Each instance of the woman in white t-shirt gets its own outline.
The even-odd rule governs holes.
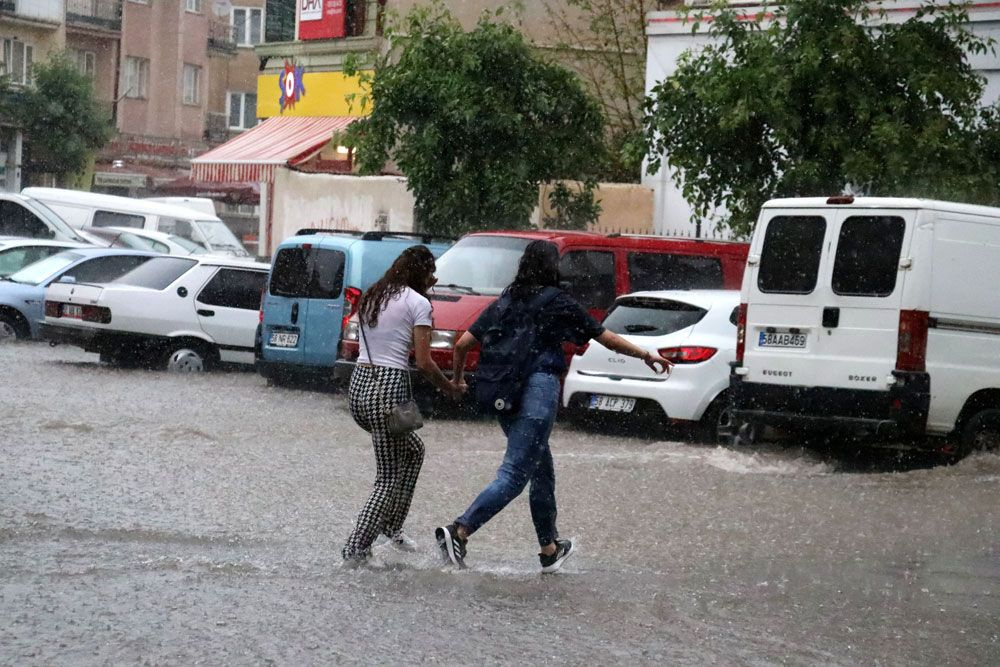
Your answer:
[[[430,356],[431,306],[425,292],[436,282],[434,275],[436,267],[433,255],[424,245],[408,247],[395,261],[385,274],[364,293],[359,309],[360,339],[360,354],[350,382],[349,399],[351,413],[356,423],[371,434],[376,458],[376,477],[373,488],[342,551],[345,564],[352,566],[365,562],[371,553],[371,546],[380,533],[387,536],[394,547],[404,550],[414,550],[414,543],[402,530],[423,460],[424,445],[415,432],[398,435],[388,432],[386,417],[391,408],[410,397],[409,360],[413,349],[417,368],[441,391],[451,396],[460,396],[463,390],[446,378]]]

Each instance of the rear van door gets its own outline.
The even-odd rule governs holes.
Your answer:
[[[887,391],[896,363],[901,298],[905,273],[900,264],[908,249],[917,211],[904,209],[831,208],[827,209],[778,209],[763,218],[751,252],[757,259],[748,270],[747,284],[748,304],[744,363],[749,381],[758,383]]]
[[[332,367],[336,359],[341,335],[342,321],[344,314],[344,278],[349,258],[342,249],[324,244],[318,247],[314,246],[309,256],[309,283],[305,307],[307,325],[303,329],[303,364]]]

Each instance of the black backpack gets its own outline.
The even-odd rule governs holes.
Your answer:
[[[475,378],[475,398],[483,411],[493,414],[508,414],[518,410],[524,383],[538,352],[536,322],[538,313],[560,293],[559,289],[548,286],[527,302],[513,299],[505,294],[493,306],[494,313],[492,320],[482,334],[480,358]]]

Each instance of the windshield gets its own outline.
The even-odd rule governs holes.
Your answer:
[[[530,239],[498,236],[470,236],[460,240],[443,254],[436,262],[437,269],[435,274],[438,280],[438,289],[448,289],[449,284],[468,288],[477,293],[487,295],[499,295],[513,280],[516,274],[519,261],[526,246],[530,243]]]
[[[186,251],[193,255],[208,254],[208,250],[203,246],[188,239],[177,235],[169,235],[169,240]]]
[[[34,208],[36,213],[56,229],[68,239],[85,243],[88,241],[83,238],[60,217],[51,209],[39,200],[31,199],[30,202]]]
[[[84,257],[84,255],[70,251],[65,251],[36,262],[9,276],[8,280],[15,282],[28,284],[37,285]]]
[[[212,250],[217,251],[221,250],[236,256],[248,257],[249,254],[229,228],[221,221],[203,220],[199,220],[194,223]]]

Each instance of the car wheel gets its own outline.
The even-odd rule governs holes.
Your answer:
[[[962,431],[960,441],[960,455],[965,456],[979,452],[1000,451],[1000,409],[987,409],[974,414],[968,421]]]
[[[18,339],[25,339],[29,337],[30,333],[22,319],[10,312],[0,312],[0,344]]]
[[[734,424],[729,406],[728,394],[720,394],[713,401],[706,410],[698,424],[698,436],[700,440],[707,443],[723,444],[729,444],[734,433]]]
[[[186,343],[182,342],[171,347],[166,357],[166,370],[179,373],[202,372],[208,369],[211,360],[208,353],[203,346]]]
[[[732,447],[737,448],[749,447],[755,445],[758,439],[759,431],[759,426],[754,422],[739,420],[731,417],[727,436],[725,438],[726,444]]]

